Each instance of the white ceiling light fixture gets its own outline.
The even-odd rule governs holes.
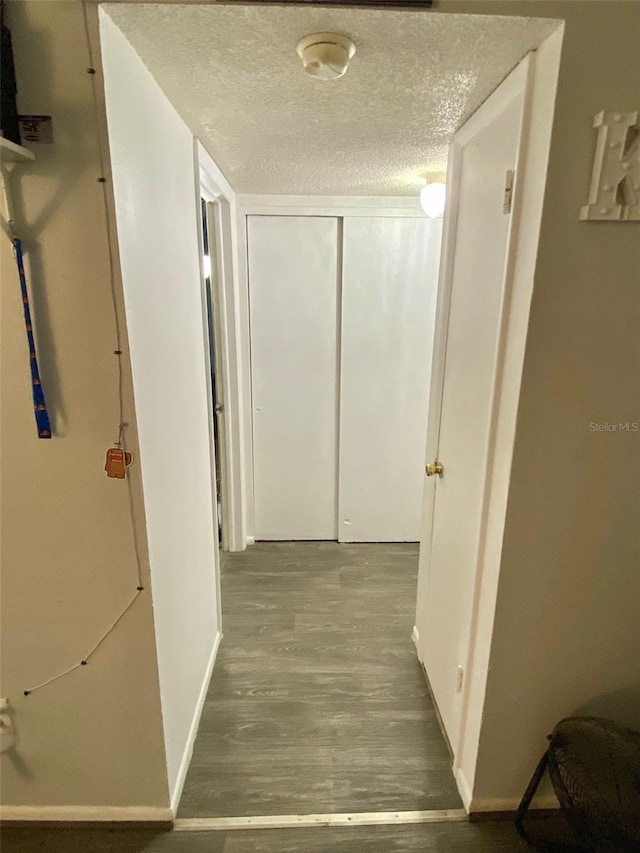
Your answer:
[[[442,217],[444,212],[446,199],[446,186],[442,174],[436,177],[427,179],[427,184],[420,190],[420,202],[423,210],[428,217],[434,219]]]
[[[305,70],[312,78],[320,80],[327,80],[338,79],[344,75],[351,59],[355,55],[356,46],[349,38],[341,34],[321,32],[307,35],[298,42],[296,50],[302,61]]]

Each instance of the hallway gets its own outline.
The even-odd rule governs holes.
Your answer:
[[[222,577],[223,637],[205,705],[178,817],[202,817],[461,808],[449,761],[449,757],[412,643],[419,546],[411,544],[339,544],[331,542],[259,543],[244,552],[225,556]]]

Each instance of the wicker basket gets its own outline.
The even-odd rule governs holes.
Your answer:
[[[549,747],[536,769],[518,810],[516,825],[520,836],[540,849],[554,850],[571,849],[550,840],[529,836],[524,827],[524,819],[544,773],[547,769],[560,804],[572,830],[575,842],[572,849],[623,852],[640,851],[640,734],[608,720],[594,717],[573,717],[560,721],[549,737]]]

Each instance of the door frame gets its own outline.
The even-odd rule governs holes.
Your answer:
[[[195,181],[195,202],[198,207],[198,222],[201,222],[200,199],[217,206],[215,221],[209,223],[209,239],[215,237],[217,274],[211,280],[215,330],[218,337],[216,347],[220,354],[220,364],[216,366],[216,378],[224,404],[221,435],[222,470],[223,550],[240,551],[247,547],[244,475],[245,461],[242,444],[243,409],[242,404],[242,356],[237,334],[238,310],[236,295],[238,242],[235,227],[236,196],[222,173],[197,138],[194,142]],[[205,283],[203,263],[202,237],[199,230],[198,235],[201,269],[204,333],[208,342]],[[214,452],[213,434],[214,403],[208,388],[209,425],[212,456]],[[207,370],[210,369],[208,343],[206,348]]]
[[[223,249],[225,242],[225,228],[229,221],[230,214],[229,203],[222,198],[211,201],[206,199],[206,190],[201,186],[202,199],[204,203],[204,214],[203,229],[206,228],[210,262],[209,289],[210,309],[207,303],[207,332],[209,339],[209,359],[208,368],[214,375],[215,395],[211,395],[210,403],[210,426],[217,429],[217,455],[215,438],[212,433],[215,462],[215,473],[220,482],[220,516],[217,520],[221,528],[220,550],[228,551],[229,534],[227,520],[229,509],[229,491],[226,449],[227,445],[225,416],[226,412],[226,397],[225,392],[228,384],[224,380],[224,367],[225,362],[223,343],[224,325],[223,321],[224,309],[222,300],[225,269],[225,257]],[[214,364],[211,366],[211,352],[213,348]],[[203,277],[203,285],[206,289],[206,279]]]
[[[447,179],[447,197],[437,301],[426,462],[436,458],[442,398],[456,234],[463,140],[476,134],[522,87],[524,94],[520,144],[516,164],[505,266],[505,278],[492,399],[490,429],[485,462],[485,476],[473,589],[471,595],[469,632],[462,690],[462,709],[457,751],[453,758],[453,771],[466,810],[479,810],[472,797],[497,597],[501,554],[530,308],[533,288],[563,34],[561,26],[535,50],[529,53],[479,110],[488,115],[472,116],[451,145]],[[430,538],[435,502],[435,485],[425,479],[423,531],[428,536],[422,541],[414,638],[420,661],[425,657],[418,630],[428,594]]]

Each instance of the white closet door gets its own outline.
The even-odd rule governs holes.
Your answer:
[[[248,216],[248,233],[254,458],[255,536],[257,540],[337,539],[337,335],[338,250],[338,219],[321,217]]]
[[[344,219],[340,410],[339,541],[418,541],[420,529],[427,419],[441,224],[422,218],[355,218]]]

